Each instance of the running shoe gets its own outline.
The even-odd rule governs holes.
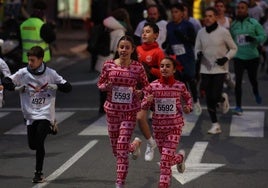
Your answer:
[[[261,104],[262,102],[262,97],[258,95],[255,95],[255,100],[257,104]]]
[[[220,134],[222,132],[221,129],[220,125],[217,121],[216,123],[212,123],[212,127],[208,130],[208,134]]]
[[[178,154],[182,155],[183,159],[182,158],[182,162],[177,164],[177,169],[179,173],[183,173],[185,170],[185,151],[183,150],[179,150]]]
[[[154,140],[153,143],[149,143],[148,141],[145,153],[145,161],[152,161],[154,157],[154,150],[156,147],[156,143]]]
[[[230,108],[228,96],[226,93],[222,93],[222,98],[223,96],[224,100],[222,103],[220,103],[221,110],[223,114],[227,113],[229,110],[229,106]]]
[[[243,114],[243,112],[242,108],[237,106],[238,107],[234,107],[236,108],[232,110],[233,114],[238,115],[239,115],[239,116]]]
[[[45,179],[42,172],[35,172],[34,178],[32,180],[33,183],[42,183],[46,180]]]
[[[198,116],[202,113],[202,109],[200,104],[198,100],[195,104],[194,102],[193,109],[194,113],[197,117]]]
[[[142,142],[140,138],[136,137],[132,143],[135,147],[135,150],[131,153],[133,161],[134,160],[135,160],[140,156],[141,150],[140,152],[141,142]]]

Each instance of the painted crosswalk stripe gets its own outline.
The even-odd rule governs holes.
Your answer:
[[[106,118],[107,117],[103,116],[101,117],[91,124],[89,126],[79,133],[79,135],[94,135],[103,136],[108,135],[107,129]],[[182,135],[185,136],[189,136],[191,133],[199,117],[193,114],[188,114],[186,115],[185,116],[185,126],[183,127],[183,131]]]
[[[106,116],[104,115],[102,116],[94,122],[91,124],[89,126],[79,133],[79,135],[93,135],[104,136],[108,135],[106,119]]]
[[[230,136],[237,137],[264,137],[264,124],[265,112],[263,111],[244,111],[242,116],[232,116],[232,119],[230,127]]]
[[[49,184],[52,181],[56,179],[67,170],[76,162],[82,157],[92,148],[98,143],[98,140],[93,140],[91,141],[81,149],[67,161],[60,167],[56,170],[50,175],[47,177],[45,182],[37,184],[31,188],[42,188]]]
[[[9,114],[9,112],[0,112],[0,118],[1,118]]]
[[[20,124],[12,129],[4,133],[4,134],[9,135],[26,135],[27,133],[26,127],[24,123]],[[56,112],[56,117],[58,124],[60,123],[74,114],[74,112]]]
[[[182,131],[182,136],[189,136],[191,133],[193,129],[194,128],[197,121],[199,117],[199,116],[196,115],[192,113],[188,114],[184,114],[184,125]]]

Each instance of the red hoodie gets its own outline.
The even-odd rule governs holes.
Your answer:
[[[160,78],[160,64],[161,60],[165,57],[165,55],[163,51],[159,46],[157,42],[153,42],[155,43],[144,43],[141,45],[137,47],[137,51],[138,57],[139,62],[147,64],[150,68],[150,73],[158,78]]]

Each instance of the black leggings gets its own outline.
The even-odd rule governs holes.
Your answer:
[[[177,79],[185,83],[185,84],[187,88],[191,93],[192,94],[193,102],[196,103],[199,97],[198,95],[197,86],[197,81],[195,77],[191,77],[186,75],[182,75],[178,73],[177,74],[178,70],[175,75],[175,79]]]
[[[216,109],[219,102],[223,102],[222,93],[223,88],[223,84],[225,77],[226,73],[222,73],[224,74],[201,74],[201,86],[204,90],[205,88],[206,97],[206,101],[207,107],[212,123],[216,123],[217,122]]]
[[[242,82],[244,70],[247,70],[249,80],[251,84],[254,96],[255,95],[259,95],[258,84],[257,78],[257,74],[259,63],[259,58],[257,58],[249,60],[243,60],[235,58],[234,61],[234,65],[235,79],[236,83],[235,88],[236,106],[241,107],[242,95]]]
[[[45,155],[45,151],[44,142],[46,137],[49,132],[50,128],[48,127],[51,125],[49,121],[47,120],[35,120],[32,124],[27,126],[27,130],[28,142],[29,148],[33,150],[36,150],[36,164],[35,169],[37,172],[41,172],[43,169],[43,164]]]

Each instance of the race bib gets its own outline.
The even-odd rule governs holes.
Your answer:
[[[129,87],[115,86],[117,87],[113,87],[112,92],[112,102],[119,103],[132,103],[133,89],[134,88]]]
[[[175,55],[181,55],[186,53],[185,48],[183,44],[179,44],[175,45],[172,45],[172,49]]]
[[[45,92],[32,92],[30,98],[30,102],[33,109],[40,109],[49,104],[49,100],[48,98],[49,94],[48,93],[44,91]]]
[[[176,114],[176,98],[156,98],[155,101],[155,113],[158,114],[167,114],[169,115]]]
[[[244,34],[240,34],[242,35],[238,35],[237,38],[237,44],[240,45],[245,45],[250,43],[248,42],[247,42],[245,38],[247,36]]]

